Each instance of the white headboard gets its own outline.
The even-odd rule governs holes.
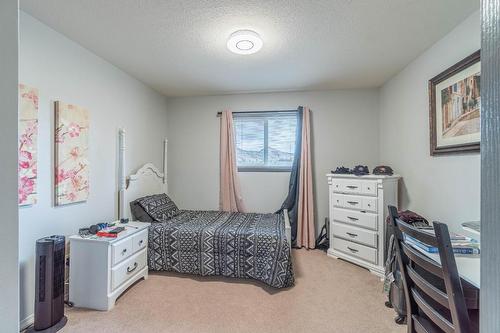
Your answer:
[[[127,177],[125,175],[125,131],[121,128],[119,131],[119,197],[119,218],[128,218],[132,219],[130,208],[130,202],[142,197],[154,194],[164,193],[168,193],[167,172],[167,139],[164,140],[163,159],[163,172],[152,163],[146,163],[133,174]]]

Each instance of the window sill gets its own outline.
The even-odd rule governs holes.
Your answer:
[[[287,167],[281,167],[283,168],[277,167],[238,167],[238,172],[291,172],[292,170],[291,168]]]

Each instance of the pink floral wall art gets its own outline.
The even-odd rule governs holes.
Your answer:
[[[19,175],[18,196],[18,202],[20,206],[34,205],[37,200],[37,150],[38,128],[38,90],[21,84],[19,86],[19,123],[18,170]]]
[[[88,111],[78,106],[56,101],[55,106],[55,206],[86,201],[89,194],[89,172],[88,149],[89,119]]]

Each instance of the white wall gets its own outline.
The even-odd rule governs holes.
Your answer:
[[[23,12],[20,18],[20,82],[38,88],[40,96],[38,153],[38,203],[31,207],[20,209],[20,239],[21,321],[33,314],[34,286],[34,247],[36,239],[53,234],[69,235],[77,233],[79,228],[100,222],[113,221],[117,216],[116,192],[117,184],[117,161],[116,152],[118,128],[123,127],[127,132],[127,153],[126,168],[127,174],[149,160],[161,166],[162,158],[162,140],[166,135],[166,102],[165,98],[110,64]],[[52,136],[54,116],[53,103],[57,99],[87,108],[90,114],[90,196],[86,203],[54,207],[52,198],[53,142]]]
[[[181,208],[198,209],[218,209],[219,173],[219,120],[216,116],[217,112],[227,108],[235,111],[296,109],[299,105],[308,106],[312,111],[313,166],[316,207],[316,224],[318,231],[328,214],[328,196],[327,183],[325,174],[337,166],[344,165],[351,167],[357,164],[366,164],[372,169],[378,162],[379,153],[378,146],[378,90],[347,90],[324,92],[301,92],[233,95],[177,98],[169,99],[168,106],[169,157],[168,161],[169,181],[169,190],[171,195]],[[289,173],[241,173],[240,178],[243,196],[249,211],[264,212],[272,212],[278,209],[286,196],[288,189]]]
[[[18,101],[18,1],[14,0],[0,1],[0,20],[1,24],[0,35],[0,99],[1,103],[0,116],[0,131],[1,135],[0,146],[0,183],[2,187],[0,194],[0,209],[2,216],[0,239],[0,325],[2,332],[19,332],[19,315],[18,311],[19,301],[18,256],[18,230],[17,189],[17,129],[18,119],[17,115]]]
[[[457,231],[461,222],[479,219],[480,199],[480,153],[461,155],[449,155],[433,157],[429,153],[429,131],[428,80],[459,61],[480,49],[480,18],[478,10],[424,53],[416,59],[401,72],[381,87],[380,100],[380,162],[391,166],[404,177],[401,200],[402,207],[411,209],[422,214],[430,219],[448,223]]]

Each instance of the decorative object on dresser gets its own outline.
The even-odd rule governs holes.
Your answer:
[[[331,171],[331,173],[336,174],[352,174],[352,172],[349,168],[342,166],[341,167],[337,167],[336,169]]]
[[[139,279],[148,277],[147,254],[148,231],[149,223],[131,222],[125,225],[125,230],[120,233],[117,238],[100,238],[96,236],[90,238],[86,238],[76,235],[70,237],[71,254],[70,265],[70,286],[69,299],[77,307],[89,308],[99,310],[108,310],[112,309],[117,298],[130,286]]]
[[[387,205],[397,205],[399,175],[385,176],[370,175],[358,176],[343,174],[327,174],[329,186],[330,243],[330,248],[327,252],[329,256],[346,260],[366,268],[375,274],[382,277],[384,272],[385,220],[388,214]]]
[[[375,175],[392,175],[394,174],[393,170],[390,166],[386,166],[382,165],[374,168],[372,173]]]
[[[351,171],[351,173],[357,176],[369,175],[369,170],[367,166],[360,165],[356,165]]]

